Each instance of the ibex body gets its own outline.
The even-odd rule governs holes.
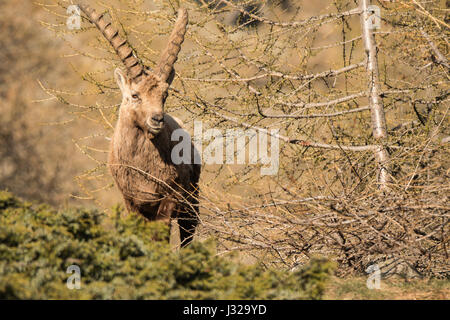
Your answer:
[[[200,165],[193,163],[175,165],[170,157],[174,144],[171,140],[172,132],[183,127],[180,121],[164,113],[164,105],[174,74],[173,67],[183,41],[188,19],[186,10],[180,9],[177,21],[166,48],[155,72],[144,66],[137,58],[128,43],[120,38],[117,31],[89,6],[83,4],[79,7],[97,27],[111,44],[126,67],[126,72],[116,68],[114,75],[122,94],[122,102],[120,107],[119,116],[111,143],[108,164],[109,168],[118,188],[122,193],[128,211],[140,213],[149,220],[162,220],[169,224],[171,218],[177,218],[180,226],[180,236],[182,245],[188,244],[193,236],[198,219],[198,182],[200,174]],[[191,143],[192,155],[196,152]]]

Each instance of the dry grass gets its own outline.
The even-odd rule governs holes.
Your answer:
[[[380,289],[368,289],[366,285],[366,278],[361,277],[341,278],[334,277],[328,284],[325,292],[324,299],[329,300],[448,300],[450,297],[450,280],[420,280],[416,279],[407,281],[403,279],[393,279],[381,280]]]

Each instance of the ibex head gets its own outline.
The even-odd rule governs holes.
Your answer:
[[[118,68],[114,72],[116,81],[122,93],[122,101],[121,108],[126,111],[129,116],[133,117],[135,124],[143,130],[149,132],[152,136],[156,136],[164,126],[164,104],[168,94],[168,89],[174,77],[175,72],[173,67],[181,47],[187,27],[188,19],[187,11],[181,8],[178,13],[178,17],[174,28],[169,38],[168,44],[162,55],[155,71],[143,65],[129,44],[119,36],[117,31],[108,23],[103,19],[103,15],[96,13],[95,10],[84,4],[80,4],[79,7],[96,26],[110,43],[125,66],[127,70],[125,72]]]

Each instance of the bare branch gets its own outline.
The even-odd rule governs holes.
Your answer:
[[[450,66],[445,56],[442,54],[426,32],[425,30],[421,29],[421,32],[422,34],[426,39],[427,40],[430,47],[434,53],[436,57],[436,63],[440,64],[444,66],[448,69],[450,69]]]
[[[370,106],[364,106],[362,107],[361,107],[349,110],[331,113],[325,114],[311,114],[299,115],[289,114],[283,115],[285,114],[269,115],[264,113],[260,109],[260,113],[263,117],[268,118],[283,118],[300,119],[304,119],[333,117],[354,113],[370,110]]]

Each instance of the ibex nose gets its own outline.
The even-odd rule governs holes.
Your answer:
[[[151,117],[147,118],[146,123],[150,132],[155,135],[157,134],[163,129],[164,125],[164,114],[162,113],[155,113],[157,114],[153,114]]]
[[[151,117],[153,121],[154,122],[159,125],[163,122],[164,118],[163,114],[161,113],[157,113],[159,114],[156,114]]]

